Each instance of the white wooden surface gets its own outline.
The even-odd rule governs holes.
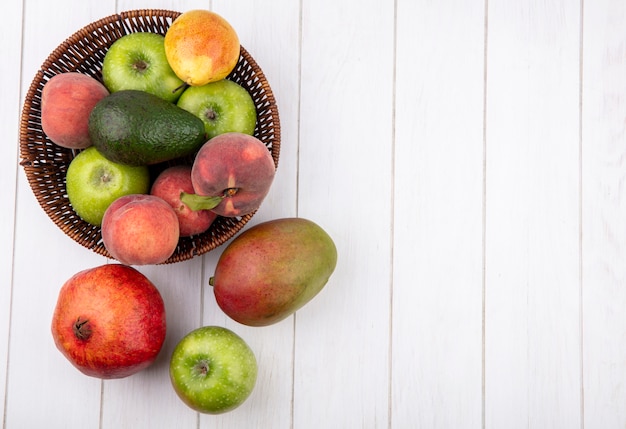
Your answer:
[[[0,326],[0,414],[3,428],[440,428],[625,428],[626,419],[626,3],[622,0],[315,0],[188,0],[102,0],[98,2],[8,0],[0,32],[2,95],[0,106]],[[48,327],[60,285],[78,270],[109,262],[68,239],[41,211],[18,164],[18,123],[25,92],[41,63],[60,42],[87,23],[124,9],[161,8],[182,11],[198,7],[214,9],[230,20],[270,81],[279,105],[282,130],[281,162],[271,194],[250,224],[286,216],[310,217],[334,237],[339,251],[339,266],[323,293],[294,316],[269,328],[248,328],[231,321],[218,309],[207,283],[221,250],[176,265],[139,267],[159,288],[166,302],[169,328],[164,350],[152,367],[127,379],[103,381],[81,375],[56,350]],[[257,387],[243,407],[222,416],[197,415],[180,402],[169,385],[166,366],[175,343],[188,331],[205,324],[219,324],[237,331],[254,349],[261,367]]]

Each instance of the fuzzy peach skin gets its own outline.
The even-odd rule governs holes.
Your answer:
[[[211,210],[219,215],[227,217],[242,216],[257,210],[268,193],[275,175],[275,165],[269,149],[256,137],[236,132],[220,134],[206,142],[197,153],[193,163],[191,178],[196,195],[213,197],[223,196],[221,202]]]
[[[192,210],[185,204],[181,201],[180,197],[183,192],[194,193],[191,177],[191,173],[192,169],[191,165],[176,165],[165,169],[156,178],[152,185],[150,193],[161,198],[170,204],[178,217],[181,237],[196,235],[206,231],[217,217],[217,214],[209,210]]]
[[[180,237],[178,218],[172,207],[164,200],[156,196],[145,194],[131,194],[116,199],[107,209],[104,214],[101,229],[103,243],[111,255],[121,263],[129,265],[147,265],[164,263],[175,251]]]
[[[209,10],[195,9],[183,13],[176,18],[166,33],[164,42],[166,58],[176,75],[190,86],[200,86],[223,79],[228,76],[238,63],[240,54],[240,43],[237,33],[228,21],[221,16]]]
[[[41,107],[41,128],[52,142],[62,147],[73,149],[82,149],[91,145],[88,129],[89,116],[95,105],[109,94],[105,86],[97,80],[87,75],[76,72],[68,72],[55,75],[45,84],[42,90]]]

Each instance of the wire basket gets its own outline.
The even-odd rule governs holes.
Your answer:
[[[127,34],[135,32],[150,32],[164,35],[171,24],[181,13],[174,11],[155,9],[143,9],[123,12],[100,19],[82,28],[67,39],[50,54],[34,77],[25,98],[20,125],[20,164],[23,168],[30,186],[39,204],[50,218],[64,233],[83,246],[101,255],[112,258],[102,242],[100,227],[85,222],[74,211],[67,196],[65,179],[68,166],[79,151],[60,147],[47,138],[41,127],[41,96],[44,85],[54,75],[67,72],[79,72],[93,77],[102,82],[101,70],[104,57],[109,47],[118,39]],[[262,70],[242,45],[238,64],[227,78],[241,85],[250,93],[257,110],[257,125],[253,135],[263,142],[271,153],[276,169],[278,165],[281,138],[279,117],[275,98]],[[254,212],[241,217],[231,218],[218,216],[208,230],[203,233],[188,237],[181,237],[175,251],[163,264],[173,263],[187,260],[210,251],[232,238],[252,218]]]

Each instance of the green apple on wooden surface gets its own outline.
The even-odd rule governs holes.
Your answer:
[[[183,402],[196,411],[207,414],[221,414],[237,408],[250,396],[256,383],[258,368],[256,358],[252,350],[242,338],[229,329],[218,326],[205,326],[189,332],[176,346],[170,359],[170,377],[173,388]]]
[[[182,93],[185,86],[183,81],[177,77],[167,61],[164,45],[164,36],[156,33],[141,32],[127,34],[116,40],[107,51],[103,60],[102,71],[102,76],[104,84],[111,93],[128,89],[144,91],[152,94],[171,102],[176,102]]]
[[[150,188],[150,174],[147,166],[128,166],[111,161],[101,154],[93,145],[79,153],[70,163],[66,175],[66,188],[69,201],[77,215],[90,224],[100,226],[105,212],[111,203],[118,198],[125,195],[147,193]]]
[[[184,90],[177,102],[178,106],[199,117],[204,123],[208,139],[229,132],[238,132],[253,135],[257,120],[257,115],[255,105],[251,96],[245,88],[233,81],[224,79],[201,86],[190,86]]]

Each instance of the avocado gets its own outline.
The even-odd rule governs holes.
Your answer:
[[[96,104],[89,117],[89,133],[92,143],[105,157],[117,163],[135,166],[155,164],[195,154],[207,139],[203,120],[172,103],[152,94],[137,90],[121,90],[110,94]]]

